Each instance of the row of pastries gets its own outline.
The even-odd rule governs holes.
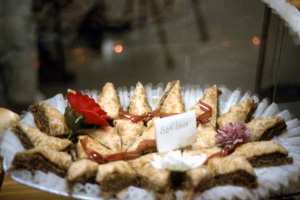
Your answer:
[[[257,178],[253,168],[283,165],[292,163],[292,158],[288,156],[288,151],[280,145],[272,141],[273,137],[285,131],[287,127],[283,118],[271,116],[253,119],[252,115],[259,103],[250,98],[230,107],[226,113],[219,115],[218,104],[220,91],[216,85],[208,88],[199,100],[210,106],[211,110],[208,123],[197,123],[196,138],[195,142],[190,146],[180,149],[192,156],[204,154],[209,157],[223,150],[216,143],[216,137],[219,129],[224,129],[228,123],[244,122],[251,133],[251,142],[239,145],[226,156],[211,157],[204,165],[188,170],[181,174],[179,182],[172,171],[165,169],[157,169],[151,163],[155,155],[164,156],[165,153],[158,153],[154,144],[156,137],[154,121],[164,115],[171,114],[176,114],[186,112],[182,96],[181,86],[179,80],[168,83],[156,109],[152,110],[147,101],[147,95],[144,86],[138,82],[126,112],[134,116],[146,116],[141,120],[136,122],[126,118],[120,117],[120,103],[117,91],[112,83],[106,83],[98,97],[97,102],[110,118],[108,126],[89,127],[82,130],[78,136],[76,142],[67,139],[70,129],[67,124],[64,115],[52,106],[43,102],[38,102],[30,108],[37,127],[33,127],[23,124],[15,124],[12,129],[26,150],[15,155],[10,171],[17,170],[28,170],[33,173],[37,170],[53,173],[66,179],[69,187],[69,192],[72,192],[72,187],[76,182],[85,183],[89,182],[99,184],[102,196],[109,197],[114,195],[130,186],[136,186],[146,189],[154,194],[157,198],[162,199],[173,194],[178,189],[183,190],[186,198],[194,197],[193,196],[216,186],[233,185],[245,187],[252,189],[258,187]],[[187,111],[194,111],[198,117],[204,113],[198,102]],[[90,158],[88,151],[92,151],[100,157],[98,162]],[[152,112],[159,112],[163,115],[146,115]]]

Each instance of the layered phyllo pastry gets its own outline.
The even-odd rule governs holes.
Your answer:
[[[81,159],[72,163],[68,169],[67,173],[66,178],[68,185],[68,192],[71,193],[72,193],[73,189],[73,185],[76,183],[80,183],[82,184],[89,183],[96,183],[96,176],[98,172],[98,168],[99,164],[96,162],[92,161],[88,159]]]
[[[237,104],[230,107],[229,111],[224,114],[218,118],[217,122],[219,127],[222,128],[224,128],[226,124],[231,123],[229,122],[234,123],[238,121],[240,122],[244,122],[246,123],[250,121],[251,119],[252,114],[253,114],[257,107],[257,103],[255,102],[254,102],[253,98],[249,98],[251,99],[247,99]]]
[[[158,107],[162,113],[183,113],[184,111],[184,103],[182,99],[182,92],[181,88],[180,81],[174,81],[168,83],[164,92],[158,104]]]
[[[192,149],[196,149],[211,148],[215,146],[215,137],[217,133],[216,127],[216,123],[218,111],[218,96],[219,92],[216,86],[217,85],[215,85],[211,87],[207,89],[207,90],[203,96],[193,107],[188,110],[191,111],[195,111],[197,118],[199,121],[196,132],[196,140],[194,144],[192,145]]]
[[[37,147],[59,151],[66,151],[70,152],[71,151],[73,147],[73,143],[69,140],[56,137],[50,136],[45,133],[41,132],[38,128],[32,127],[28,125],[20,124],[18,124],[13,127],[13,131],[19,139],[25,149],[29,149]]]
[[[191,197],[198,193],[199,193],[217,186],[221,186],[230,185],[246,187],[252,189],[257,187],[257,183],[256,176],[251,165],[245,157],[232,155],[223,157],[210,157],[220,151],[220,148],[214,147],[214,148],[202,150],[192,151],[188,151],[186,152],[192,155],[198,155],[205,154],[208,158],[205,165],[200,166],[186,171],[185,178],[183,184],[183,189],[185,192],[186,197]]]
[[[12,168],[10,168],[10,171],[17,170],[27,170],[34,174],[37,169],[46,173],[51,172],[61,177],[65,177],[67,173],[67,171],[71,163],[71,155],[65,152],[60,152],[53,150],[42,148],[35,148],[25,151],[19,152],[16,154],[12,163]]]
[[[119,98],[113,84],[109,82],[107,83],[106,83],[102,90],[102,92],[99,96],[98,99],[98,103],[101,107],[107,114],[107,115],[113,119],[118,118],[119,116],[120,103]]]
[[[77,160],[83,159],[87,159],[93,156],[93,154],[96,154],[103,159],[104,159],[105,156],[112,154],[112,151],[104,146],[98,142],[92,139],[88,136],[84,135],[77,136],[79,141],[76,145]]]
[[[254,119],[247,124],[247,126],[252,134],[252,140],[255,141],[265,141],[270,140],[275,136],[277,136],[281,134],[287,127],[287,126],[283,118],[281,117],[271,116],[269,117],[261,117]]]
[[[171,173],[169,170],[163,169],[158,169],[154,167],[151,163],[151,161],[153,161],[154,154],[149,154],[128,162],[132,167],[136,173],[138,178],[139,187],[143,188],[149,191],[155,195],[158,199],[163,199],[168,196],[170,196],[172,189],[171,184],[172,186],[171,179]]]
[[[288,156],[288,152],[284,147],[277,143],[273,141],[262,141],[260,142],[252,142],[241,145],[235,149],[233,155],[245,157],[251,164],[254,167],[263,167],[278,166],[287,164],[291,164],[294,160],[292,158]]]
[[[34,117],[34,120],[38,128],[43,132],[49,134],[47,135],[56,136],[63,136],[68,134],[69,132],[68,126],[66,124],[65,119],[63,114],[62,114],[56,109],[52,106],[41,101],[32,106],[31,111]]]
[[[0,107],[0,140],[1,140],[4,134],[3,134],[8,128],[13,126],[19,123],[20,119],[20,116],[14,112],[11,111],[7,109]]]
[[[121,138],[117,131],[118,130],[114,127],[108,126],[104,127],[100,127],[96,129],[88,129],[84,131],[84,133],[94,140],[98,142],[103,146],[115,153],[121,152],[122,151],[121,146],[122,148]]]
[[[96,181],[99,185],[101,188],[102,193],[104,197],[109,197],[119,192],[128,187],[133,185],[137,185],[137,175],[136,173],[128,162],[124,161],[115,161],[117,162],[113,162],[105,164],[99,165],[98,170],[97,176],[96,177]]]

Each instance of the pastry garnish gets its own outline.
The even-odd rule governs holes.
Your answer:
[[[88,137],[84,137],[86,138],[80,139],[80,142],[84,150],[88,156],[88,158],[92,161],[99,163],[101,163],[105,162],[105,158],[100,154],[92,149],[88,147],[87,148],[88,141]]]
[[[75,94],[71,92],[68,93],[67,96],[69,103],[71,107],[74,112],[78,111],[79,117],[81,114],[84,118],[85,123],[97,125],[102,126],[109,126],[109,123],[105,120],[110,119],[111,119],[107,114],[100,106],[100,105],[96,103],[94,99],[91,98],[87,95],[82,95],[82,93],[78,91]]]
[[[137,148],[138,151],[144,151],[144,150],[152,148],[156,148],[156,140],[154,139],[147,139],[149,140],[144,140],[140,142]]]
[[[67,94],[67,98],[69,103],[65,111],[65,116],[66,122],[70,130],[69,134],[68,139],[73,140],[76,135],[80,134],[80,130],[88,127],[95,126],[109,126],[108,119],[111,119],[107,114],[100,106],[100,105],[96,103],[94,99],[91,98],[87,95],[82,95],[82,93],[78,91],[75,93],[70,92]]]
[[[143,120],[147,118],[161,117],[165,117],[178,114],[179,113],[161,113],[159,108],[151,112],[148,112],[143,115],[135,115],[121,109],[119,109],[119,114],[120,118],[125,119],[131,120],[132,122],[136,123]]]
[[[221,151],[216,153],[209,157],[210,158],[218,156],[226,156],[239,145],[245,143],[250,142],[251,140],[251,133],[249,129],[246,125],[247,124],[238,121],[238,122],[226,124],[224,129],[218,129],[218,133],[216,136],[216,146],[220,147],[223,149]]]
[[[170,151],[165,155],[162,157],[159,155],[155,155],[154,153],[154,160],[150,162],[155,168],[160,169],[167,169],[171,171],[182,172],[189,170],[189,169],[198,167],[204,164],[206,160],[207,159],[205,154],[203,154],[199,156],[192,156],[185,152],[182,153],[179,149],[175,151]]]
[[[106,156],[105,160],[108,162],[123,160],[130,160],[135,159],[141,156],[142,152],[140,151],[131,151],[127,152],[123,152],[119,153],[111,154],[107,156]]]
[[[204,113],[198,116],[197,116],[196,120],[202,124],[204,124],[210,122],[209,118],[212,116],[212,110],[211,106],[210,106],[202,101],[200,99],[199,101],[199,105],[201,110],[205,112]]]

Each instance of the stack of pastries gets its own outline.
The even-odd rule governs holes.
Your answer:
[[[70,194],[75,183],[95,183],[100,185],[102,197],[112,197],[130,186],[136,186],[147,190],[154,194],[157,198],[162,199],[173,195],[176,190],[184,191],[185,198],[190,198],[214,187],[219,186],[231,185],[245,187],[251,189],[258,187],[257,178],[253,168],[284,165],[293,163],[293,159],[288,156],[288,151],[282,146],[272,141],[273,137],[279,135],[286,130],[287,126],[283,118],[270,116],[252,119],[258,103],[250,98],[230,107],[229,111],[219,116],[218,106],[220,91],[216,85],[208,88],[199,100],[210,106],[211,110],[209,117],[209,123],[197,123],[196,139],[193,144],[180,150],[191,155],[205,155],[210,158],[205,164],[185,171],[180,182],[175,184],[172,180],[172,170],[155,168],[151,163],[156,155],[164,156],[163,152],[158,154],[155,144],[156,135],[154,121],[163,116],[156,113],[159,112],[165,115],[182,113],[193,110],[197,117],[204,113],[198,102],[188,110],[186,110],[182,98],[181,86],[179,80],[168,83],[160,100],[153,111],[147,100],[146,90],[141,83],[137,83],[126,113],[132,116],[146,116],[140,120],[135,121],[129,118],[120,117],[120,101],[117,92],[112,83],[106,83],[96,102],[106,112],[108,126],[96,126],[84,128],[77,136],[75,142],[67,139],[71,129],[66,122],[65,116],[52,106],[43,102],[38,102],[30,108],[37,127],[20,124],[14,125],[12,129],[26,150],[16,154],[13,160],[11,170],[28,170],[33,173],[38,170],[45,172],[51,172],[67,180]],[[223,129],[227,124],[238,122],[245,123],[251,133],[251,141],[238,146],[227,155],[210,157],[222,150],[216,143],[216,136],[219,128]],[[157,112],[152,116],[146,113]]]

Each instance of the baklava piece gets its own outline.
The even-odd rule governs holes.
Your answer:
[[[122,148],[122,152],[124,152],[128,151],[128,149],[142,133],[145,127],[142,121],[135,123],[130,120],[126,119],[116,119],[118,120],[114,120],[114,124],[121,138]]]
[[[246,125],[249,128],[252,135],[252,141],[263,141],[270,140],[275,136],[277,136],[281,134],[287,127],[287,126],[283,118],[279,117],[275,117],[269,116],[271,117],[261,117],[254,119]]]
[[[51,136],[63,136],[68,134],[69,132],[68,128],[65,121],[64,115],[57,110],[57,109],[52,106],[41,101],[39,101],[39,102],[33,105],[31,109],[31,111],[34,117],[34,120],[37,126],[42,132],[46,133]]]
[[[68,169],[66,178],[68,182],[68,190],[70,194],[72,192],[72,188],[74,184],[79,182],[79,183],[83,184],[88,183],[96,183],[96,177],[98,170],[98,168],[99,164],[95,162],[88,159],[83,159],[72,163]]]
[[[112,154],[112,151],[104,146],[98,142],[85,135],[81,135],[79,136],[78,137],[78,144],[77,142],[76,147],[77,159],[79,160],[83,159],[87,159],[94,155],[91,154],[96,154],[103,158],[103,163],[104,161],[104,157],[108,155]],[[100,160],[99,161],[100,163]]]
[[[129,107],[128,109],[129,113],[136,115],[143,115],[147,113],[152,111],[152,110],[148,103],[147,98],[146,92],[144,87],[139,81],[136,85],[136,87],[133,95],[130,101]]]
[[[182,184],[182,188],[184,192],[184,196],[188,199],[193,197],[195,194],[200,193],[204,191],[210,187],[207,186],[212,185],[212,183],[214,174],[210,167],[206,165],[201,165],[201,166],[187,170],[184,176],[184,179]],[[193,150],[186,150],[185,152],[192,156],[198,156],[204,154],[208,157],[220,151],[222,149],[218,147],[214,147],[214,148],[207,149]]]
[[[149,191],[155,195],[157,199],[164,199],[172,193],[171,182],[171,172],[168,170],[155,168],[151,163],[154,159],[154,154],[147,154],[149,155],[141,156],[141,157],[134,160],[132,160],[128,162],[136,172],[138,178],[139,184],[138,186]]]
[[[202,193],[202,192],[211,187],[212,187],[214,178],[213,180],[213,175],[214,175],[212,171],[208,166],[204,165],[202,165],[202,166],[188,170],[185,174],[183,183],[182,184],[182,188],[184,192],[184,197],[187,199],[191,199],[196,194]]]
[[[231,156],[211,158],[208,162],[208,166],[212,171],[214,175],[212,180],[206,181],[205,186],[201,186],[203,191],[203,189],[209,189],[218,186],[232,185],[235,186],[245,187],[249,189],[255,189],[258,185],[256,176],[251,165],[245,157],[237,156],[229,155]]]
[[[9,171],[20,170],[29,170],[33,175],[37,169],[46,173],[51,172],[61,177],[65,177],[66,174],[69,167],[71,163],[71,157],[72,156],[67,153],[63,152],[59,152],[52,150],[41,148],[36,148],[25,151],[19,152],[15,155],[15,156],[12,163],[12,168],[9,169]]]
[[[121,139],[118,133],[116,127],[106,126],[105,127],[101,127],[96,129],[88,129],[83,132],[86,134],[94,140],[98,142],[105,147],[115,153],[121,152]]]
[[[140,137],[145,128],[143,121],[134,122],[133,123],[131,119],[116,119],[118,120],[114,120],[114,124],[117,129],[122,141],[122,152],[130,151],[129,150],[130,146]],[[145,90],[142,84],[138,83],[136,86],[134,93],[130,101],[129,109],[129,113],[133,115],[136,115],[141,116],[149,112],[151,112],[151,108],[148,104]]]
[[[127,188],[127,187],[137,185],[137,175],[136,173],[130,165],[125,161],[115,161],[117,162],[113,162],[99,165],[96,180],[100,187],[102,192],[103,197],[107,198]]]
[[[155,141],[156,137],[156,133],[155,129],[154,122],[157,118],[154,118],[147,123],[147,127],[145,128],[140,137],[137,138],[134,142],[128,149],[128,151],[131,151],[142,150],[144,155],[145,154],[150,153],[157,152],[156,143]],[[153,144],[150,144],[151,143]]]
[[[184,103],[182,99],[182,92],[180,84],[180,81],[174,81],[168,83],[164,92],[158,104],[158,107],[156,107],[161,109],[160,112],[163,113],[183,113],[184,111]]]
[[[69,152],[72,150],[73,146],[72,142],[69,140],[56,137],[50,136],[45,133],[42,132],[37,128],[22,124],[16,124],[18,125],[14,126],[12,130],[19,139],[21,143],[24,147],[25,149],[29,149],[37,147],[59,151],[64,151]]]
[[[235,150],[232,154],[233,155],[238,156],[242,156],[246,157],[253,167],[263,167],[278,166],[287,164],[291,164],[293,162],[293,158],[292,157],[288,157],[288,151],[283,147],[277,143],[273,141],[263,141],[259,142],[252,142],[240,145]]]
[[[0,107],[0,142],[4,134],[3,135],[2,132],[4,133],[4,131],[5,131],[10,127],[17,124],[20,120],[20,116],[17,114],[7,109]]]
[[[229,122],[233,123],[237,122],[237,121],[246,123],[250,121],[251,119],[252,114],[253,114],[257,107],[257,103],[254,102],[253,98],[250,98],[230,107],[229,111],[224,114],[218,118],[217,122],[219,126],[219,128],[224,128],[226,124],[231,123]]]
[[[224,186],[229,185],[245,187],[249,189],[255,188],[258,186],[255,174],[251,165],[245,157],[235,156],[230,155],[225,157],[213,157],[206,161],[207,163],[196,168],[191,169],[186,172],[183,184],[182,185],[184,193],[185,198],[191,198],[195,195],[217,186]],[[192,151],[185,151],[191,155],[198,155],[205,154],[208,158],[222,149],[215,147],[215,148]]]
[[[113,119],[115,119],[119,117],[120,102],[119,99],[117,91],[115,89],[113,84],[109,82],[107,83],[106,83],[102,90],[102,92],[99,96],[98,99],[98,103],[105,112],[107,112],[107,115]]]
[[[219,91],[216,85],[215,85],[207,89],[207,90],[200,100],[201,101],[211,107],[211,116],[206,120],[210,120],[209,121],[208,123],[199,123],[196,132],[196,140],[194,144],[192,144],[192,149],[194,149],[211,148],[215,146],[215,137],[217,133],[216,128],[216,123],[218,111],[218,97]],[[189,109],[189,111],[195,111],[197,117],[204,113],[204,111],[200,109],[200,105],[198,101],[194,106]]]

